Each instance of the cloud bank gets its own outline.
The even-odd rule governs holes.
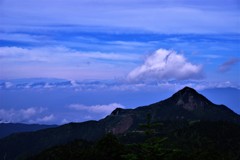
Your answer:
[[[189,62],[187,60],[183,55],[179,54],[172,50],[159,49],[154,53],[152,55],[148,56],[144,63],[130,72],[127,77],[129,81],[135,81],[156,80],[162,80],[173,79],[177,80],[194,79],[198,79],[202,77],[202,68],[200,65],[196,65]]]
[[[30,108],[18,109],[20,110],[14,109],[1,109],[0,107],[0,123],[14,123],[18,122],[25,123],[46,123],[50,122],[54,119],[54,115],[53,114],[49,115],[44,115],[43,112],[46,111],[46,108],[38,107],[28,107]]]

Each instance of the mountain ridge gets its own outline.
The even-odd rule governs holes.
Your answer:
[[[136,112],[140,113],[144,121],[145,116],[142,114],[151,113],[152,115],[152,121],[167,120],[176,120],[180,119],[191,120],[217,120],[230,121],[240,123],[239,115],[234,112],[230,109],[224,105],[217,105],[213,103],[205,97],[197,92],[197,91],[189,87],[185,87],[180,90],[167,99],[145,106],[138,107],[134,109],[124,109],[118,108],[113,111],[109,116],[115,116],[123,114],[128,114],[130,115]]]
[[[3,138],[7,136],[15,133],[24,132],[30,132],[39,130],[44,129],[50,128],[57,127],[57,125],[52,125],[36,124],[32,124],[16,123],[0,123],[0,138]]]

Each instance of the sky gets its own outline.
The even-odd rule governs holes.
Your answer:
[[[77,111],[80,116],[86,115],[87,119],[97,119],[110,113],[116,107],[128,108],[157,101],[160,98],[165,98],[182,87],[187,85],[201,91],[205,89],[230,87],[239,90],[240,86],[240,44],[240,2],[236,0],[111,0],[67,0],[37,0],[0,0],[0,78],[1,82],[0,95],[0,120],[35,123],[44,123],[55,119],[54,123],[73,121],[83,121],[84,118],[71,119],[71,115]],[[61,82],[66,80],[71,84],[72,94],[85,97],[85,100],[69,99],[64,94],[69,94],[65,87],[61,93],[66,102],[57,103],[58,90],[51,85],[52,81]],[[38,98],[40,93],[49,94],[52,98],[44,104],[28,99],[30,94]],[[128,98],[134,96],[143,98],[146,93],[152,97],[147,100],[138,100],[140,103],[134,103]],[[39,81],[47,82],[40,90],[24,84],[40,83]],[[18,100],[20,94],[24,95],[19,103],[12,103],[10,99]],[[117,96],[122,95],[122,99],[107,98],[109,94]],[[26,86],[20,89],[13,89],[15,84]],[[163,92],[162,96],[155,98],[154,94]],[[239,104],[232,108],[239,112]],[[98,97],[93,101],[89,97],[93,96]],[[68,115],[59,115],[66,111]],[[7,114],[14,116],[3,117]],[[135,93],[129,96],[128,92]],[[58,104],[49,104],[54,102]]]

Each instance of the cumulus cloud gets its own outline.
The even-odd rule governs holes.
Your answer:
[[[159,80],[174,79],[178,80],[189,79],[197,79],[201,77],[202,75],[201,73],[202,69],[200,65],[196,65],[189,62],[187,60],[183,55],[179,54],[172,50],[171,50],[160,49],[155,52],[152,55],[148,56],[143,65],[140,66],[136,68],[128,74],[128,79],[132,81],[151,80]]]
[[[225,72],[229,71],[232,67],[234,65],[240,62],[240,58],[233,58],[231,59],[230,59],[219,66],[219,71],[221,72]]]
[[[87,111],[91,113],[104,113],[108,114],[112,112],[114,109],[119,108],[125,108],[124,106],[118,103],[110,103],[112,104],[102,105],[94,105],[90,106],[79,104],[72,104],[68,106],[69,108],[80,111]]]

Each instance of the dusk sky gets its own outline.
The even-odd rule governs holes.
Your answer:
[[[110,113],[116,107],[130,108],[155,102],[166,98],[179,89],[187,85],[200,91],[216,88],[231,88],[237,90],[239,99],[240,75],[240,0],[234,0],[98,0],[26,0],[22,1],[16,0],[0,0],[0,77],[1,81],[0,96],[0,122],[48,123],[66,123],[72,121],[81,121],[91,119],[98,119]],[[240,114],[240,100],[235,98],[236,102],[232,109]],[[70,82],[64,86],[59,88],[60,82]],[[33,83],[45,83],[33,88]],[[146,98],[146,92],[151,99]],[[158,93],[162,96],[152,96]]]

